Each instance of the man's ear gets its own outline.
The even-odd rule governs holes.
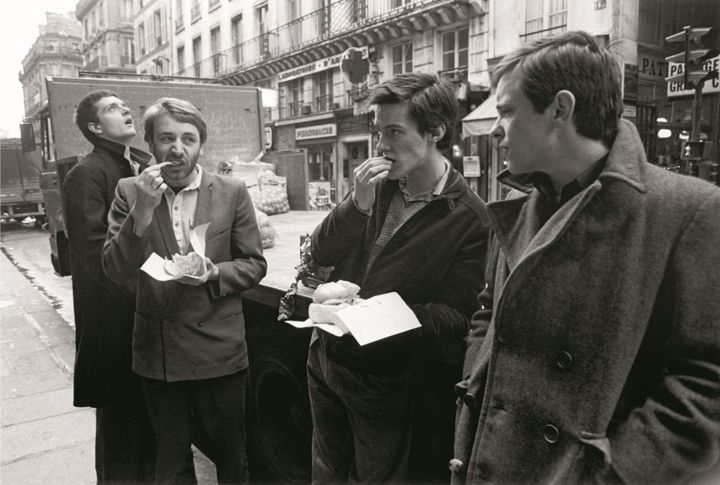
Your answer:
[[[442,124],[431,128],[430,131],[432,137],[436,143],[440,141],[444,136],[446,131],[446,128],[444,124]]]
[[[98,124],[94,122],[89,122],[88,125],[88,129],[93,133],[97,135],[101,135],[102,133],[102,129],[99,124]]]
[[[567,90],[562,90],[555,94],[553,101],[553,120],[559,122],[565,122],[572,121],[575,107],[575,97],[573,93]]]

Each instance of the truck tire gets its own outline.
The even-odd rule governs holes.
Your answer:
[[[310,331],[295,329],[279,322],[268,321],[251,326],[247,336],[250,364],[250,387],[248,407],[248,450],[251,480],[256,483],[280,483],[305,484],[310,482],[311,472],[311,449],[312,427],[305,369]]]

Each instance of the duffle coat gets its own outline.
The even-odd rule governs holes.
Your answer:
[[[720,189],[704,181],[675,174],[648,163],[635,126],[623,120],[600,177],[559,209],[543,226],[537,218],[538,189],[510,192],[508,199],[488,204],[493,233],[487,287],[480,297],[483,307],[473,317],[462,383],[458,384],[459,397],[452,480],[453,484],[506,483],[681,483],[716,467],[720,450]]]

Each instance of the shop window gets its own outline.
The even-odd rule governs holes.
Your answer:
[[[321,144],[313,146],[309,151],[308,156],[308,195],[311,208],[321,210],[330,209],[336,201],[335,186],[335,170],[332,158],[332,144]]]

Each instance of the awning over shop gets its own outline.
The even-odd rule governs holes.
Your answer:
[[[488,98],[462,120],[462,137],[475,136],[489,134],[492,127],[498,115],[496,109],[496,99],[494,94],[490,94]]]

